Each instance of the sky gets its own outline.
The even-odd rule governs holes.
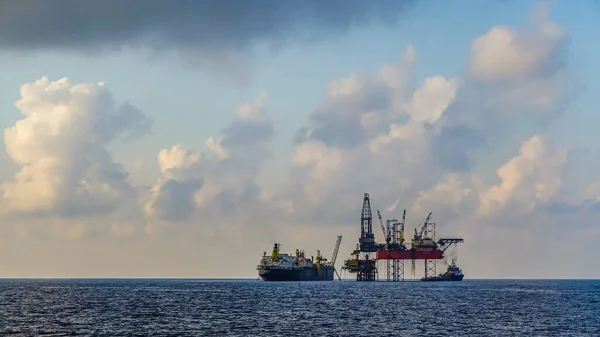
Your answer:
[[[370,192],[373,211],[380,210],[384,219],[400,218],[406,208],[408,235],[431,211],[438,237],[464,237],[456,253],[467,278],[600,278],[595,254],[600,236],[600,166],[597,95],[600,89],[600,44],[600,6],[597,1],[424,0],[318,1],[180,1],[175,5],[156,0],[78,2],[66,0],[52,2],[8,0],[0,4],[0,114],[4,149],[0,154],[0,277],[257,277],[256,267],[263,252],[279,241],[283,251],[331,254],[338,233],[344,236],[337,264],[338,268],[359,242],[362,195]],[[376,239],[383,241],[378,222],[373,220]]]

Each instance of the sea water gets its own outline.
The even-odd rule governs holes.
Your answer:
[[[43,280],[11,280],[0,280],[0,336],[81,335],[108,336],[386,336],[600,336],[600,281],[542,280],[466,280],[462,282],[381,282],[371,283],[351,281],[316,282],[266,282],[254,280],[115,280],[111,279]]]

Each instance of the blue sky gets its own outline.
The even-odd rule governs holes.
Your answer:
[[[493,26],[505,26],[524,32],[531,26],[532,10],[540,1],[466,1],[417,1],[415,8],[401,15],[397,24],[387,25],[376,22],[366,26],[351,27],[347,34],[334,34],[314,43],[302,44],[294,41],[273,53],[262,42],[242,51],[239,58],[218,68],[205,64],[189,64],[177,56],[178,48],[166,55],[154,56],[147,51],[128,47],[123,50],[101,52],[90,55],[59,46],[49,49],[24,48],[18,52],[0,44],[0,106],[4,112],[0,117],[0,128],[8,129],[22,118],[13,104],[20,99],[19,87],[46,75],[52,82],[66,76],[74,83],[94,83],[102,81],[118,101],[131,103],[153,121],[151,132],[132,142],[114,142],[107,147],[115,162],[123,164],[130,177],[129,181],[137,191],[152,185],[161,186],[157,178],[190,182],[202,175],[206,192],[209,180],[215,189],[222,174],[229,169],[212,162],[196,173],[180,173],[187,178],[174,178],[159,170],[158,152],[180,143],[189,152],[209,151],[204,143],[210,136],[217,136],[235,117],[239,105],[252,101],[264,89],[268,94],[266,109],[275,133],[268,148],[274,154],[258,164],[258,174],[250,168],[243,173],[229,172],[237,178],[256,173],[252,180],[233,183],[243,186],[257,184],[264,190],[281,198],[268,204],[293,202],[310,215],[287,216],[272,222],[288,222],[282,236],[294,234],[293,242],[313,248],[305,233],[348,231],[344,243],[352,248],[356,229],[334,218],[348,209],[331,210],[322,217],[324,224],[311,225],[304,231],[301,224],[320,215],[323,208],[292,194],[301,186],[315,185],[330,189],[324,195],[350,201],[354,195],[359,203],[363,184],[350,188],[352,173],[362,169],[350,167],[364,155],[361,149],[352,152],[324,144],[328,152],[319,158],[333,158],[339,152],[344,164],[336,174],[317,180],[315,171],[294,172],[294,154],[300,147],[292,141],[299,129],[309,124],[310,115],[323,104],[335,101],[327,95],[327,85],[334,80],[347,77],[352,73],[367,77],[375,76],[381,64],[399,62],[409,44],[417,51],[413,73],[420,88],[429,76],[455,77],[477,86],[469,72],[469,49],[475,39],[487,34]],[[540,132],[557,144],[596,151],[598,147],[596,91],[600,90],[600,75],[599,9],[595,1],[554,1],[548,18],[568,33],[568,80],[585,86],[547,129],[525,134],[515,142],[509,127],[507,132],[494,136],[494,149],[476,150],[478,166],[471,171],[484,178],[494,176],[498,168],[518,154],[522,142]],[[161,219],[159,228],[179,228],[142,240],[166,240],[153,249],[177,251],[177,244],[167,238],[199,232],[210,232],[225,241],[228,236],[223,228],[199,229],[190,224],[201,223],[205,217],[199,205],[186,226],[169,224],[169,220]],[[434,188],[446,173],[435,170],[428,178],[418,179],[401,192],[391,192],[382,187],[381,208],[401,199],[405,208],[417,209],[416,202],[421,192]],[[102,231],[87,223],[103,222],[97,215],[64,220],[59,212],[51,216],[70,232],[84,233]],[[148,264],[134,270],[139,274],[166,273],[170,275],[188,275],[189,259],[180,258],[180,269],[166,270]],[[1,181],[12,181],[20,166],[13,163],[7,153],[1,152]],[[457,223],[453,229],[476,239],[476,231],[457,224],[476,220],[459,218],[461,210],[455,207],[448,215],[448,221]],[[242,216],[212,221],[229,223],[250,222],[248,213],[222,209],[223,214]],[[494,275],[483,261],[467,260],[468,266],[480,276]],[[87,275],[89,270],[81,270],[74,261],[56,274],[65,273]],[[153,220],[127,214],[127,219],[141,229]],[[384,163],[380,156],[363,157],[371,165],[404,165],[396,162]],[[388,151],[398,154],[425,142],[416,141]],[[29,231],[37,230],[37,220],[17,220]],[[371,168],[375,185],[385,178],[381,168]],[[33,267],[12,270],[14,275],[35,275]],[[43,247],[29,234],[25,240],[37,252]],[[556,194],[552,202],[579,202]],[[265,239],[248,249],[262,252]],[[172,195],[174,204],[185,204],[182,195]],[[236,69],[242,69],[251,75],[242,81]],[[236,274],[214,267],[214,273],[221,275]],[[122,219],[116,211],[103,216]],[[524,237],[533,233],[534,229],[523,228]],[[195,56],[196,46],[185,50]],[[99,275],[111,275],[111,270],[102,270]],[[89,237],[82,233],[78,240],[87,241]],[[198,237],[194,245],[203,240],[218,240]],[[431,201],[425,208],[439,207]],[[500,228],[501,235],[514,235]],[[561,185],[562,189],[571,190],[576,187]],[[271,210],[264,210],[265,214],[279,215]],[[111,245],[112,239],[106,237],[104,244]],[[119,245],[126,256],[129,248]],[[38,262],[27,260],[28,265],[36,266]],[[318,242],[321,246],[329,243],[329,239]],[[136,161],[142,161],[142,168],[136,168]],[[587,189],[583,198],[592,198]],[[379,192],[379,187],[373,186],[373,194]],[[514,275],[527,275],[524,269]],[[359,194],[344,195],[349,190]],[[262,214],[256,221],[266,221]],[[531,192],[518,192],[520,197]],[[182,227],[191,232],[180,233]],[[89,258],[102,260],[101,255]],[[182,248],[180,255],[189,254]],[[79,241],[73,247],[82,247]]]

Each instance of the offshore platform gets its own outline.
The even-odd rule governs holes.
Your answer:
[[[415,276],[416,260],[424,260],[424,274],[423,281],[444,279],[444,275],[436,276],[436,260],[444,260],[446,251],[451,247],[463,242],[462,238],[441,238],[435,241],[435,223],[430,221],[432,213],[427,216],[424,222],[415,228],[412,243],[407,243],[404,238],[406,214],[406,210],[403,211],[402,220],[393,219],[387,220],[385,226],[381,214],[377,211],[378,217],[386,243],[377,243],[373,232],[371,207],[369,193],[364,193],[361,215],[361,234],[358,245],[352,253],[352,258],[345,261],[342,269],[356,275],[356,281],[374,281],[379,279],[377,262],[385,259],[387,281],[404,281],[405,277],[404,268],[406,260],[411,260],[412,275]],[[460,271],[453,263],[448,269]],[[458,278],[453,276],[452,280],[462,280],[462,276]]]

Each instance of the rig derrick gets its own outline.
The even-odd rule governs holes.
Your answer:
[[[351,254],[354,258],[345,261],[343,269],[351,273],[357,273],[356,277],[357,281],[374,281],[378,278],[377,259],[372,256],[371,253],[375,253],[382,247],[376,243],[372,227],[372,216],[369,193],[365,193],[363,199],[363,204],[361,214],[361,235],[359,239],[359,243],[356,250]]]

